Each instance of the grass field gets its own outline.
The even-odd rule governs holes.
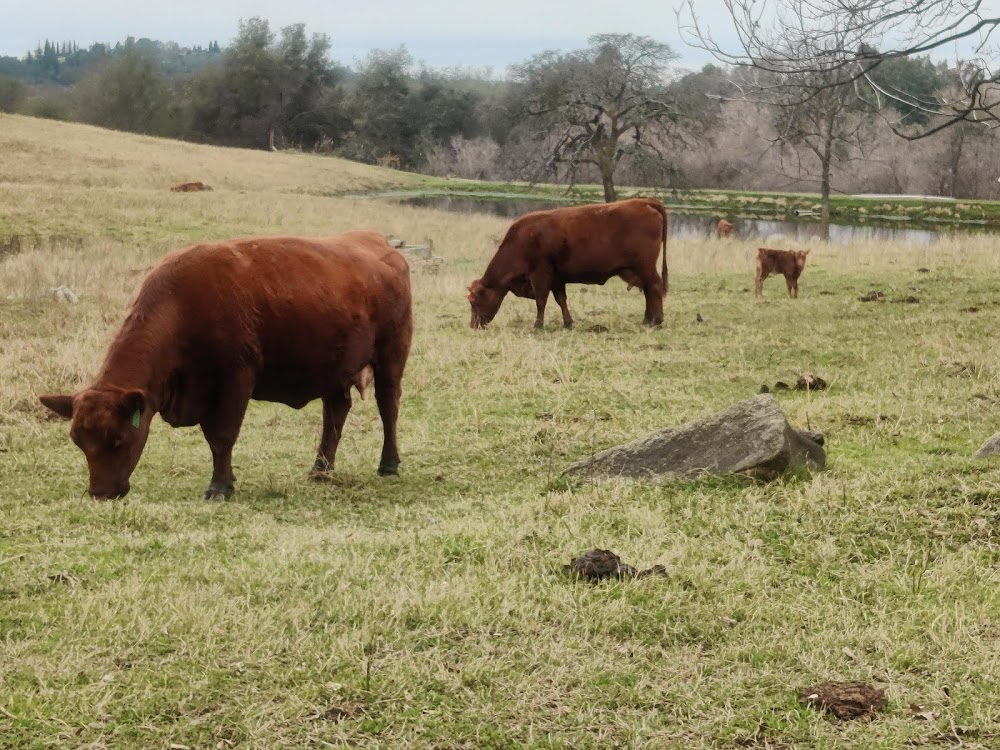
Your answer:
[[[970,457],[1000,426],[1000,251],[983,236],[919,249],[891,245],[814,248],[796,300],[787,300],[781,280],[768,281],[763,302],[752,301],[751,246],[739,242],[677,241],[670,246],[671,289],[662,330],[642,327],[642,297],[619,282],[568,290],[577,328],[563,332],[552,304],[547,331],[533,333],[533,304],[510,298],[489,330],[470,331],[464,285],[481,273],[507,222],[322,194],[403,184],[409,177],[320,157],[213,149],[6,116],[0,122],[0,234],[34,238],[0,259],[0,748],[276,748],[351,747],[478,748],[799,748],[1000,747],[1000,475],[996,464]],[[155,424],[126,500],[99,503],[85,496],[86,466],[64,423],[48,419],[35,394],[79,388],[91,378],[147,267],[168,248],[199,238],[258,233],[327,234],[372,227],[417,242],[429,236],[446,262],[439,276],[414,276],[416,332],[401,405],[401,477],[375,477],[382,432],[373,400],[355,403],[338,456],[337,482],[321,487],[305,481],[319,439],[320,411],[252,403],[234,457],[238,490],[229,503],[202,502],[212,464],[199,430]],[[790,422],[827,434],[828,470],[761,485],[731,478],[665,483],[570,483],[559,476],[565,465],[592,452],[725,407],[807,370],[826,378],[828,391],[777,394]],[[797,704],[796,689],[825,680],[866,680],[886,689],[890,705],[872,723],[840,722]],[[634,566],[665,565],[668,577],[592,585],[567,579],[561,565],[594,545],[613,549]],[[214,184],[211,194],[171,194],[165,188],[190,178]],[[56,302],[49,291],[64,283],[80,295],[77,306]],[[857,301],[873,287],[887,293],[882,304]]]

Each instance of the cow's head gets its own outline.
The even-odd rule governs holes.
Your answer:
[[[801,274],[804,268],[809,250],[800,251],[793,251],[792,255],[794,256],[795,266],[795,274],[796,278]]]
[[[475,328],[483,328],[492,321],[499,309],[505,295],[494,289],[484,286],[480,280],[475,280],[468,287],[468,294],[467,298],[471,306],[471,312],[470,327]]]
[[[129,479],[137,464],[148,436],[151,417],[147,400],[143,391],[115,388],[90,388],[71,395],[44,395],[39,397],[42,404],[61,417],[72,420],[70,432],[71,440],[84,452],[89,468],[89,494],[98,499],[111,499],[125,496],[130,488]]]

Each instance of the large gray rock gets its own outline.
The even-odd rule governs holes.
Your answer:
[[[1000,455],[1000,432],[997,432],[986,441],[979,449],[975,455],[978,458],[982,458],[991,456]]]
[[[821,434],[798,431],[789,425],[773,394],[764,394],[739,403],[724,411],[677,428],[665,428],[637,441],[610,449],[570,466],[563,474],[597,477],[621,477],[651,479],[661,476],[693,477],[701,475],[738,473],[768,480],[787,470],[808,464],[820,468],[826,464]]]

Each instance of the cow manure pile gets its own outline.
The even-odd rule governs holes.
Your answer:
[[[831,713],[837,718],[843,720],[872,720],[886,706],[885,691],[862,682],[847,682],[843,683],[825,682],[811,687],[803,688],[798,691],[798,699],[800,703]]]
[[[864,302],[868,302],[883,301],[885,297],[885,293],[874,289],[859,297],[859,301]]]
[[[582,578],[592,581],[611,579],[621,580],[654,576],[666,577],[666,568],[660,564],[646,569],[638,570],[627,563],[623,563],[618,555],[609,550],[595,548],[574,559],[567,565],[563,566],[563,571],[576,578]]]
[[[797,380],[795,390],[807,390],[811,391],[824,390],[827,388],[827,382],[822,378],[811,373],[803,373]],[[776,381],[773,387],[774,392],[791,390],[791,386],[787,383],[783,381]],[[759,393],[763,394],[772,392],[772,388],[766,384],[762,384]]]
[[[825,390],[827,387],[827,382],[822,378],[811,373],[803,373],[798,379],[796,385],[796,390],[810,390],[808,391]]]
[[[911,304],[915,304],[920,303],[920,299],[912,295],[907,296],[898,298],[892,300],[893,303]]]

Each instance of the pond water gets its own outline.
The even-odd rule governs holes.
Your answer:
[[[930,246],[940,238],[960,233],[990,231],[983,227],[946,228],[934,230],[908,225],[901,222],[899,226],[886,226],[834,224],[830,225],[830,241],[837,244],[851,244],[861,242],[904,242],[913,246]],[[436,208],[459,213],[485,213],[507,218],[515,218],[529,212],[570,205],[564,202],[524,199],[481,199],[452,196],[421,196],[401,199],[403,204]],[[820,237],[819,223],[811,220],[798,222],[741,218],[735,221],[737,227],[735,237],[763,242],[780,235],[784,242],[810,244]],[[682,213],[670,210],[669,236],[685,238],[698,237],[714,237],[719,216],[706,213]]]

